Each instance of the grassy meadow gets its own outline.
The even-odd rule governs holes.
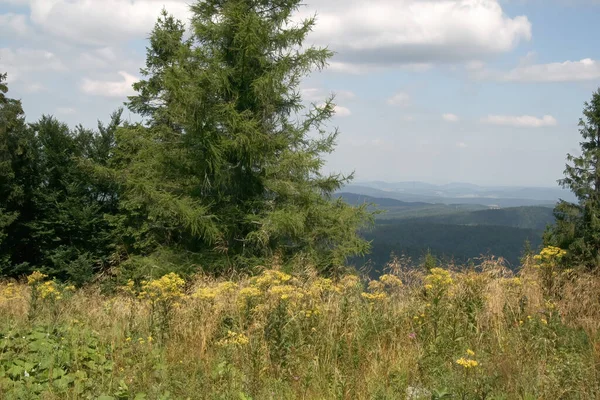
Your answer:
[[[557,268],[562,252],[549,247],[536,257],[528,260],[517,275],[512,273],[497,260],[489,259],[468,272],[454,267],[410,270],[397,260],[390,263],[385,274],[375,281],[349,274],[335,279],[320,278],[312,269],[287,273],[274,264],[255,276],[232,276],[227,279],[199,275],[185,281],[173,273],[152,281],[129,282],[107,295],[99,284],[77,289],[35,273],[22,282],[3,282],[0,287],[0,399],[419,399],[591,399],[600,397],[600,277],[586,272]]]

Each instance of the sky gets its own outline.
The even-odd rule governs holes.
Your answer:
[[[306,44],[328,47],[336,53],[326,70],[313,73],[302,82],[301,90],[305,100],[319,105],[331,92],[336,94],[336,114],[330,123],[341,130],[336,151],[327,157],[326,171],[355,172],[356,180],[407,181],[418,180],[433,183],[466,182],[485,185],[552,186],[562,177],[567,153],[579,154],[578,123],[584,104],[600,84],[600,48],[595,41],[600,35],[600,0],[306,0],[294,18],[298,19],[317,14],[317,24]],[[98,119],[107,121],[111,112],[123,104],[144,63],[147,38],[162,7],[182,20],[189,21],[189,0],[0,0],[0,71],[9,73],[10,97],[21,99],[30,122],[48,113],[72,125],[95,126]],[[124,117],[134,121],[139,118],[126,111]]]

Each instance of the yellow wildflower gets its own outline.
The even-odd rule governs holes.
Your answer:
[[[456,361],[457,364],[462,366],[465,368],[474,368],[478,366],[480,364],[475,360],[462,357],[457,360]]]
[[[47,281],[40,285],[35,288],[39,294],[42,299],[60,300],[62,298],[58,287],[55,281]]]
[[[158,279],[147,282],[143,282],[142,291],[139,295],[139,297],[144,298],[152,302],[159,301],[163,301],[172,302],[180,299],[184,297],[183,288],[186,282],[175,273],[169,273]]]
[[[384,274],[378,279],[388,288],[399,288],[403,286],[402,282],[397,276],[389,274]]]
[[[254,287],[245,287],[240,290],[238,294],[241,297],[247,299],[251,298],[260,297],[263,293],[258,289]]]
[[[44,279],[48,277],[47,275],[42,273],[38,271],[35,271],[27,277],[28,285],[33,286],[44,280]]]
[[[371,293],[366,293],[364,292],[360,295],[364,298],[372,302],[377,301],[381,301],[386,300],[387,296],[386,294],[381,292]]]
[[[241,346],[248,345],[249,341],[248,337],[241,333],[237,333],[232,331],[228,331],[228,333],[225,338],[218,341],[217,345],[222,347],[233,346]]]

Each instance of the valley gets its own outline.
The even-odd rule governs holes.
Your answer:
[[[453,184],[442,187],[418,182],[399,183],[395,184],[377,182],[346,186],[337,195],[352,205],[369,204],[370,210],[378,210],[374,226],[362,232],[363,237],[371,242],[372,250],[368,256],[354,257],[351,261],[356,267],[369,269],[374,276],[378,275],[393,255],[409,258],[412,264],[419,265],[428,252],[440,262],[464,265],[483,257],[493,256],[504,258],[511,269],[517,269],[526,246],[534,250],[541,246],[544,229],[554,221],[553,205],[566,194],[561,189],[543,188],[509,188],[495,189],[466,184]]]

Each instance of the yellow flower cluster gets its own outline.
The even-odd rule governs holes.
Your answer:
[[[338,284],[338,288],[336,291],[339,293],[346,293],[359,289],[360,285],[360,278],[355,275],[346,275],[340,280]]]
[[[123,292],[127,294],[135,297],[137,294],[135,288],[135,284],[133,280],[129,279],[126,285],[125,286],[121,286],[120,289]]]
[[[383,274],[379,279],[380,282],[384,285],[386,289],[392,289],[390,290],[402,288],[403,284],[402,281],[396,276],[395,275],[387,274]]]
[[[520,287],[523,286],[523,282],[521,278],[519,277],[516,277],[512,278],[502,278],[500,281],[501,284],[506,286],[508,288],[515,289]]]
[[[20,297],[17,288],[14,283],[11,282],[6,285],[2,292],[2,298],[5,300],[11,300],[16,299]]]
[[[362,295],[361,296],[367,300],[372,302],[385,300],[387,297],[386,293],[381,292],[369,293],[364,292],[360,294]]]
[[[334,284],[331,279],[319,277],[313,283],[310,287],[311,294],[316,296],[320,296],[324,294],[333,293],[341,293],[341,288]]]
[[[462,366],[465,368],[474,368],[478,366],[479,364],[477,361],[472,359],[462,357],[457,360],[456,361],[457,364]]]
[[[47,281],[42,284],[37,286],[36,289],[42,299],[58,300],[62,300],[62,294],[56,283],[53,281]]]
[[[269,288],[267,292],[268,295],[274,298],[284,300],[298,301],[304,298],[305,295],[301,289],[290,285],[276,285]]]
[[[430,274],[425,277],[425,289],[430,290],[434,290],[439,291],[444,290],[451,286],[454,282],[449,271],[445,270],[441,268],[434,268],[430,270]]]
[[[34,286],[40,283],[46,278],[47,278],[47,275],[42,273],[38,271],[35,271],[27,277],[27,281],[29,286]]]
[[[191,297],[202,300],[213,300],[219,296],[226,295],[230,295],[239,289],[236,283],[229,281],[221,282],[214,286],[204,287],[199,288]]]
[[[232,331],[228,331],[228,333],[226,337],[218,341],[217,345],[224,347],[231,346],[244,346],[248,344],[249,340],[247,336],[241,333],[237,333]]]
[[[244,287],[237,293],[240,298],[245,300],[255,298],[262,296],[262,292],[258,289],[254,287]]]
[[[399,278],[394,275],[388,274],[380,276],[379,280],[373,280],[368,283],[368,292],[361,293],[361,296],[365,299],[371,302],[383,301],[388,298],[388,295],[396,293],[403,286],[402,282]]]
[[[554,246],[548,246],[543,248],[539,254],[534,257],[535,260],[540,262],[541,266],[551,266],[555,264],[563,258],[567,254],[566,250],[564,250]]]
[[[473,357],[475,356],[475,352],[470,349],[466,350],[467,357],[462,357],[457,360],[456,359],[456,364],[460,365],[466,369],[474,368],[478,366],[479,366],[479,362],[472,358]]]
[[[143,299],[147,299],[153,302],[156,301],[175,301],[184,297],[183,289],[185,285],[185,281],[175,273],[170,273],[158,279],[142,282],[142,290],[139,294],[139,297]]]
[[[277,285],[281,285],[288,282],[292,280],[292,276],[277,270],[265,270],[262,274],[252,279],[252,285],[260,288],[265,289],[271,286]]]

